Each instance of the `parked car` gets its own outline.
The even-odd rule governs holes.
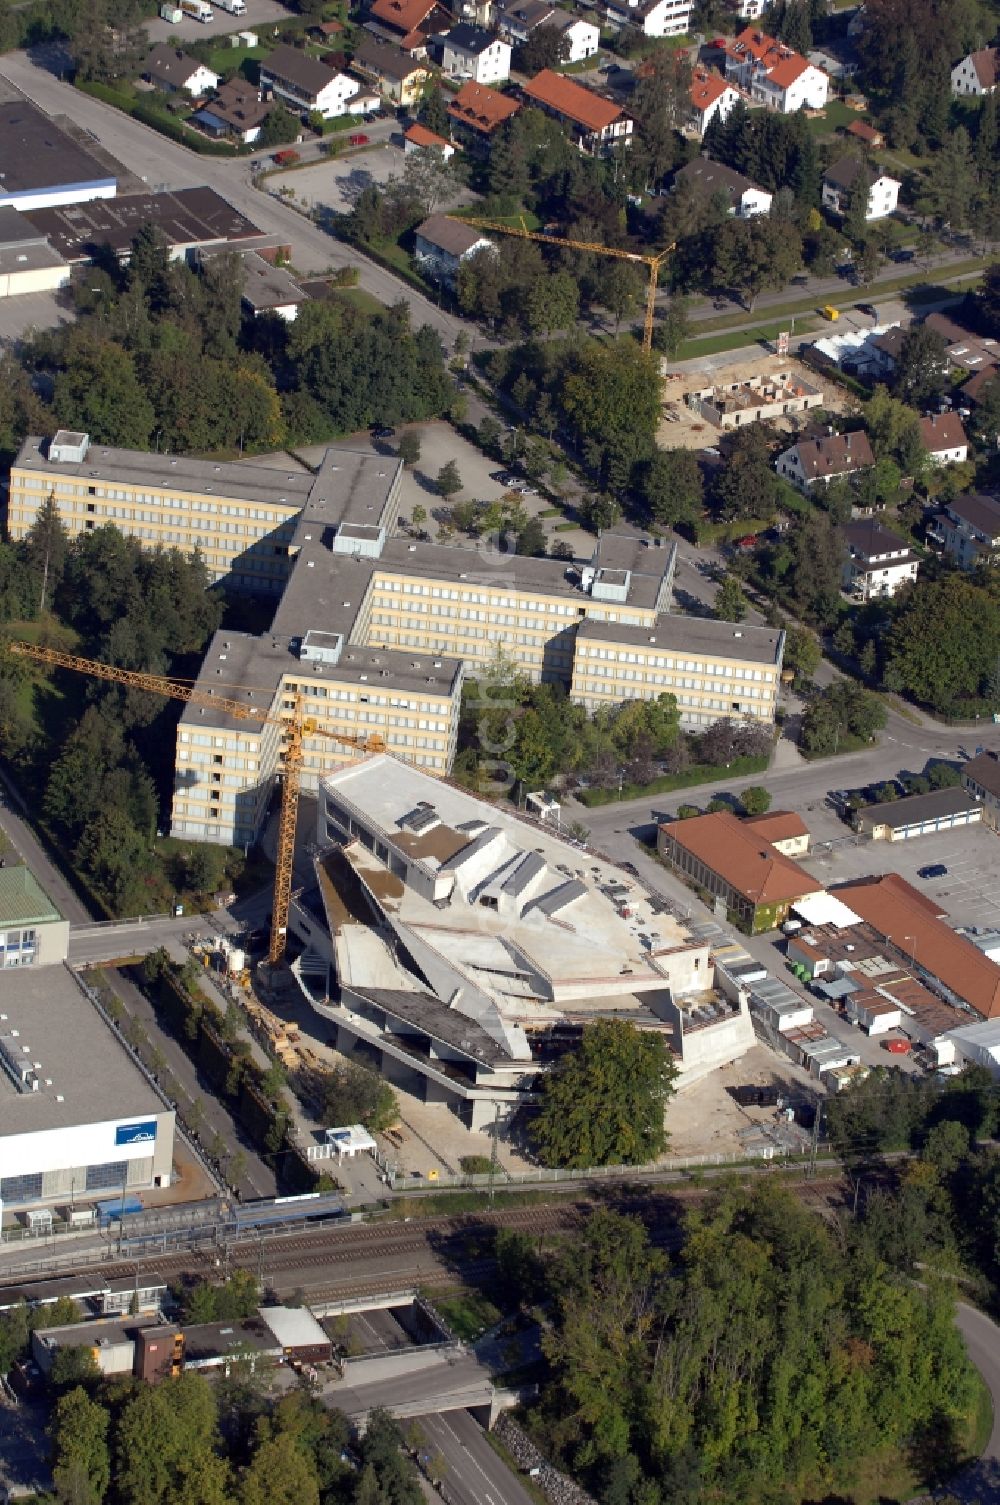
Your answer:
[[[875,305],[870,303],[858,303],[856,307],[858,311],[874,319],[878,319],[878,311]]]
[[[371,432],[372,438],[378,440],[386,440],[395,437],[395,429],[390,426],[373,426]]]
[[[368,145],[370,140],[368,135],[364,133],[354,133],[349,136],[349,144],[354,147]]]
[[[925,865],[918,870],[918,876],[923,879],[936,879],[947,875],[948,870],[946,865],[939,863]]]

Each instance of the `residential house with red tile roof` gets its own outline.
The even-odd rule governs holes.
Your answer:
[[[920,433],[923,446],[934,463],[942,465],[961,463],[968,459],[968,441],[959,413],[952,411],[940,414],[924,416],[920,423]]]
[[[689,94],[691,107],[689,121],[690,127],[702,138],[714,118],[724,122],[742,96],[736,88],[719,74],[698,66],[693,70]]]
[[[1000,80],[1000,47],[990,47],[970,53],[951,70],[951,92],[957,96],[982,96],[994,93]]]
[[[805,491],[818,482],[825,484],[834,479],[853,475],[874,465],[875,459],[867,434],[862,431],[830,436],[817,440],[801,441],[779,455],[776,467],[778,474]]]
[[[545,68],[522,88],[526,99],[561,121],[570,131],[580,150],[592,155],[605,154],[617,145],[630,145],[634,121],[617,104],[561,75]]]
[[[829,77],[823,70],[810,63],[807,58],[756,27],[748,26],[725,49],[726,78],[731,82],[748,92],[753,102],[779,113],[788,114],[803,108],[817,111],[826,107],[829,90]]]
[[[514,116],[521,107],[519,101],[486,86],[468,80],[449,103],[448,108],[453,137],[472,150],[484,150],[497,130]]]

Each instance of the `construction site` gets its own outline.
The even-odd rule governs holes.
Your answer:
[[[721,434],[762,420],[787,433],[797,432],[807,420],[803,416],[813,410],[841,411],[846,393],[834,383],[788,355],[759,355],[727,364],[711,362],[712,385],[696,385],[699,375],[704,382],[705,363],[685,362],[687,369],[664,372],[662,417],[656,440],[666,447],[700,449],[714,446]]]

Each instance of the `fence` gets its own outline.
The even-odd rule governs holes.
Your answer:
[[[720,1152],[684,1157],[672,1157],[640,1166],[625,1165],[601,1166],[578,1169],[563,1169],[539,1168],[522,1172],[503,1171],[501,1175],[475,1174],[442,1175],[430,1183],[425,1177],[411,1177],[389,1171],[389,1183],[392,1191],[431,1190],[456,1187],[487,1189],[501,1181],[503,1187],[540,1185],[564,1182],[569,1183],[602,1179],[636,1179],[646,1175],[654,1175],[728,1165],[736,1166],[755,1160],[769,1160],[793,1155],[793,1151],[775,1146],[762,1146],[731,1152]]]

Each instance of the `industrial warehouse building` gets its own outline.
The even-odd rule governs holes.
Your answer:
[[[357,759],[372,745],[433,774],[448,773],[455,753],[463,674],[488,670],[500,649],[531,679],[558,683],[589,710],[666,693],[676,696],[683,726],[698,730],[724,717],[774,722],[784,647],[782,631],[671,614],[676,548],[642,536],[602,533],[589,560],[567,561],[411,540],[396,533],[402,465],[398,459],[331,449],[314,475],[92,446],[86,434],[59,431],[50,442],[26,440],[11,472],[7,527],[14,538],[24,537],[45,497],[53,494],[72,537],[109,522],[148,545],[202,550],[213,578],[257,594],[281,596],[270,631],[259,636],[230,632],[215,635],[197,683],[209,695],[252,685],[245,702],[252,719],[188,706],[178,729],[172,836],[244,845],[257,839],[281,761],[281,727],[261,721],[287,719],[297,702],[319,729],[305,744],[304,784],[314,789],[322,773]]]
[[[0,869],[0,941],[4,970],[0,987],[0,1204],[3,1212],[91,1202],[109,1194],[170,1185],[175,1116],[107,1026],[74,974],[64,965],[69,929],[25,867]]]
[[[923,835],[936,834],[981,823],[984,809],[961,787],[950,787],[921,794],[864,806],[856,811],[853,822],[856,830],[877,840],[902,841]]]

